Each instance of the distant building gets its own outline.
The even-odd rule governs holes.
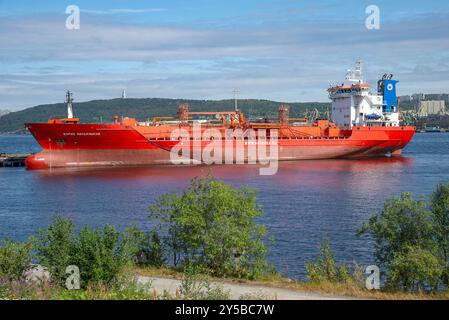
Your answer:
[[[444,93],[441,93],[437,94],[426,94],[426,100],[443,100],[447,103],[449,103],[449,95]]]
[[[126,99],[126,90],[123,90],[122,93],[121,97],[122,99]]]
[[[427,101],[420,101],[418,114],[422,117],[425,117],[429,115],[441,115],[445,114],[445,101],[443,100],[431,100]]]
[[[418,105],[420,101],[425,100],[425,95],[421,93],[416,93],[411,96],[411,97],[413,101],[417,102]]]
[[[416,108],[414,109],[418,110],[420,105],[420,101],[425,100],[425,94],[421,93],[415,93],[411,95],[410,98],[412,105]]]
[[[449,103],[449,94],[442,94],[441,96],[441,100],[444,100],[448,105]]]
[[[409,95],[402,95],[404,96],[399,96],[400,101],[403,102],[408,102],[412,101],[412,97]]]

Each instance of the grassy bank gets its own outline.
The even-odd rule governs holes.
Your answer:
[[[239,284],[257,286],[268,288],[292,290],[307,293],[322,294],[328,296],[338,296],[359,299],[399,300],[420,300],[449,299],[449,292],[427,293],[424,292],[410,293],[398,291],[378,290],[367,290],[364,285],[350,281],[343,283],[325,281],[318,283],[294,280],[276,275],[262,277],[256,280],[247,280],[235,278],[218,278],[210,277],[209,280],[212,283],[235,284]],[[182,271],[169,268],[135,267],[134,274],[150,277],[161,278],[168,278],[182,280],[184,276]]]

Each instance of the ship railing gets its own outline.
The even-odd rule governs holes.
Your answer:
[[[279,137],[276,139],[281,140],[338,140],[347,139],[350,137],[346,136],[323,136],[325,137],[317,136],[303,136],[297,137],[285,136],[283,137]],[[151,137],[146,140],[153,141],[167,141],[173,140],[169,137],[158,138],[160,137],[151,138]],[[199,141],[215,141],[219,140],[223,141],[227,139],[223,136],[222,138],[209,140],[202,139]],[[243,141],[252,140],[258,140],[257,138],[255,139],[248,139],[248,137],[244,137]],[[183,139],[181,140],[197,141],[192,137],[188,138],[190,139]],[[235,136],[233,140],[237,141],[237,137],[236,139]]]

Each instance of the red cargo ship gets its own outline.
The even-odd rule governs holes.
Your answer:
[[[210,163],[201,156],[209,147],[215,154],[218,150],[223,161],[214,163],[224,163],[225,154],[230,155],[226,162],[238,163],[242,160],[251,163],[251,151],[270,147],[269,152],[263,152],[263,159],[290,160],[343,158],[356,158],[395,155],[399,155],[404,147],[408,144],[415,132],[415,127],[399,126],[399,114],[396,104],[396,81],[389,75],[385,75],[378,83],[378,91],[374,95],[370,90],[370,86],[361,80],[361,64],[355,70],[350,72],[346,79],[354,83],[334,86],[328,89],[332,104],[332,120],[324,120],[290,119],[288,107],[284,105],[279,106],[279,115],[277,121],[248,121],[238,109],[226,112],[190,112],[187,104],[181,104],[177,117],[159,117],[150,122],[139,122],[132,118],[123,118],[119,121],[117,115],[112,124],[83,124],[73,117],[71,93],[67,92],[68,117],[64,119],[49,120],[48,123],[26,123],[25,125],[44,150],[27,158],[26,165],[28,169],[43,169],[59,167],[105,166],[169,164],[174,164],[173,152],[179,153],[179,145],[192,151],[177,158],[188,157],[183,163]],[[229,133],[242,132],[242,136],[229,139]],[[200,149],[200,155],[195,157],[195,148]],[[246,133],[257,132],[256,136]],[[203,119],[195,119],[200,115]]]

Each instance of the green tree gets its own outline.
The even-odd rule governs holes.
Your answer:
[[[445,264],[444,273],[443,271],[442,280],[446,287],[449,287],[449,216],[449,183],[444,184],[439,184],[434,192],[431,197],[431,202],[430,204],[435,225],[435,235],[439,250],[440,255]]]
[[[436,290],[444,273],[446,263],[442,255],[444,239],[443,234],[447,231],[438,220],[443,217],[444,196],[445,190],[438,190],[433,196],[432,212],[424,200],[415,200],[410,193],[404,193],[400,197],[394,197],[385,203],[382,211],[370,218],[368,223],[364,224],[359,231],[359,234],[369,234],[375,240],[375,247],[376,259],[386,275],[386,286],[407,291],[428,290]],[[438,212],[435,212],[436,207]]]
[[[149,218],[158,220],[164,241],[172,256],[174,265],[185,264],[189,263],[201,267],[217,276],[232,276],[250,278],[255,278],[268,270],[268,265],[265,258],[267,250],[263,240],[267,233],[265,227],[256,223],[255,219],[262,216],[263,212],[256,202],[256,192],[248,187],[234,188],[209,176],[204,178],[195,178],[191,181],[191,185],[180,195],[174,193],[163,195],[150,209]]]
[[[393,288],[399,288],[405,291],[415,292],[418,291],[436,291],[438,288],[445,267],[442,260],[431,252],[418,246],[410,246],[408,245],[398,252],[395,252],[394,257],[391,263],[388,278],[388,284]]]
[[[380,266],[388,269],[394,258],[396,252],[401,252],[407,246],[416,246],[433,251],[435,247],[433,222],[431,213],[427,208],[424,200],[415,200],[410,193],[402,193],[401,197],[394,197],[390,200],[385,202],[383,210],[370,218],[368,223],[363,224],[358,233],[360,235],[365,234],[369,234],[375,239],[375,249],[376,259]]]

